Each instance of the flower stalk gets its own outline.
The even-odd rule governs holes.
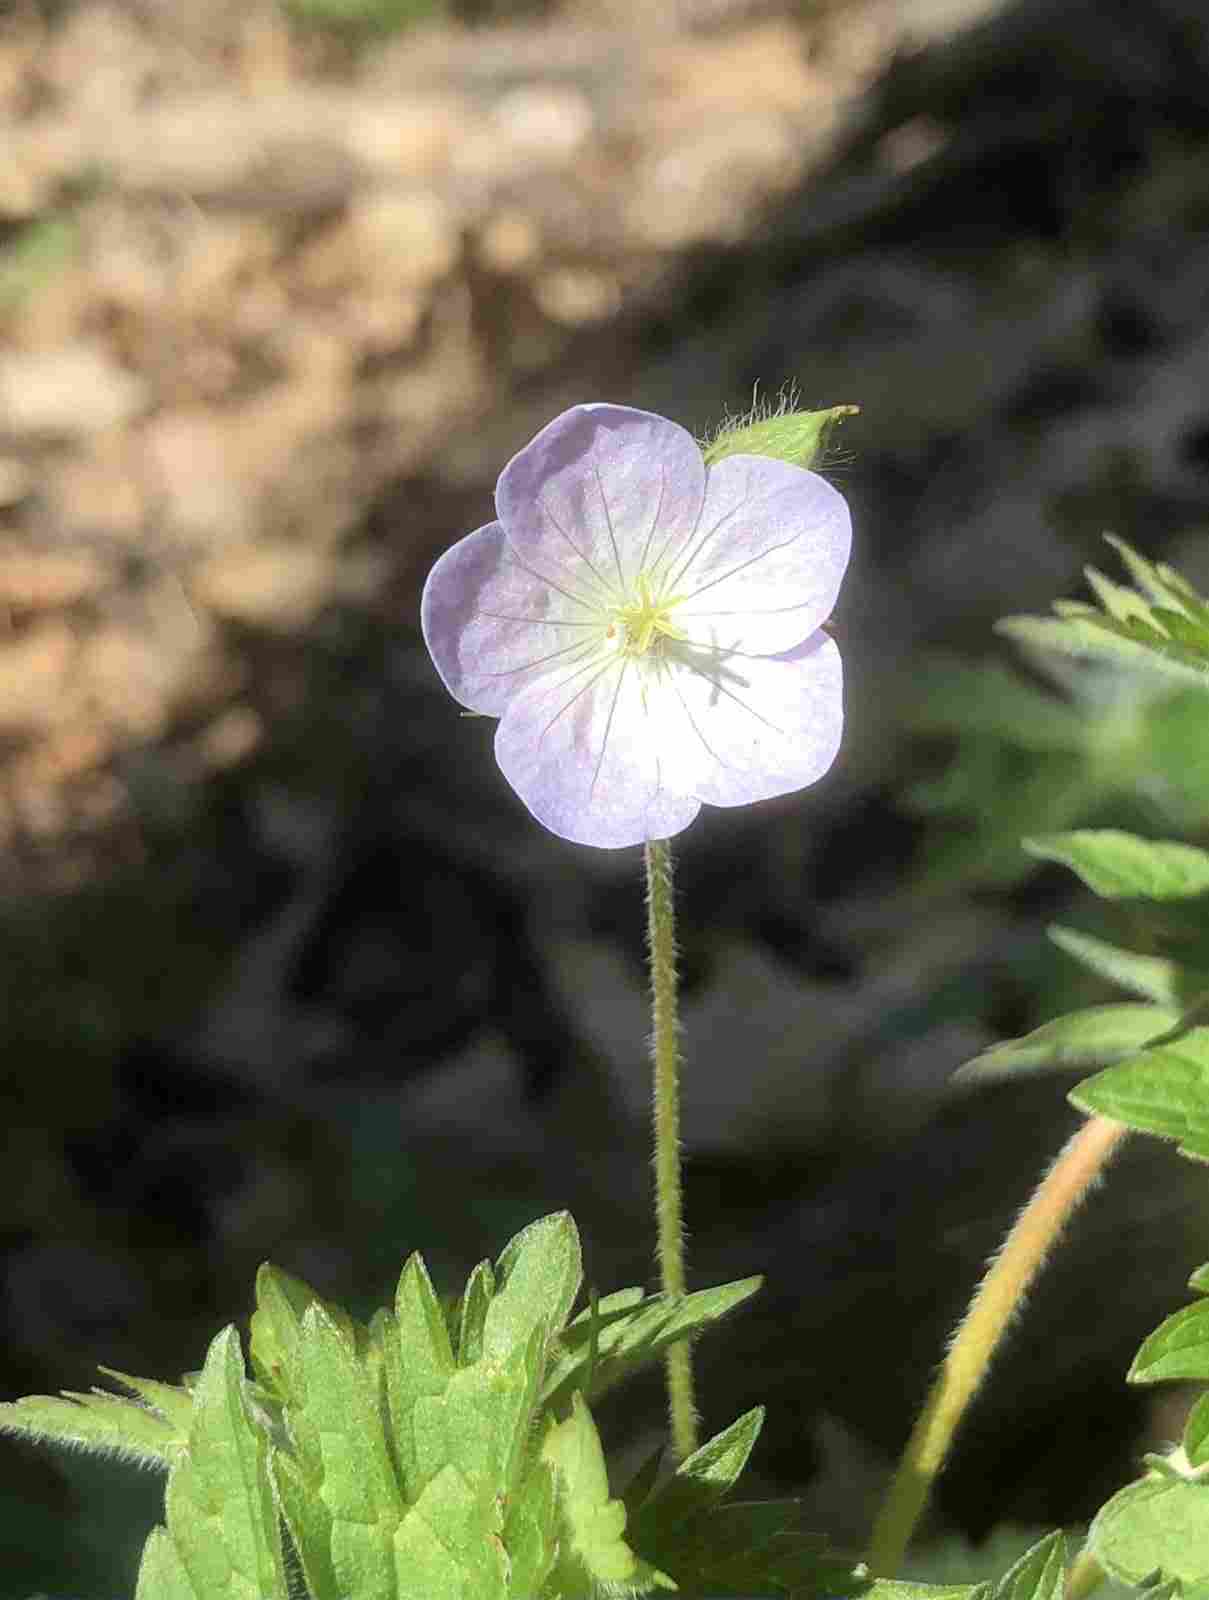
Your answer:
[[[651,980],[655,1190],[658,1261],[662,1291],[671,1297],[683,1297],[686,1292],[680,1138],[680,1033],[675,936],[672,852],[665,838],[645,843],[648,925],[648,950]],[[684,1339],[669,1348],[665,1360],[673,1454],[678,1462],[691,1455],[698,1445],[698,1421],[695,1406],[690,1344]]]
[[[1069,1140],[1019,1216],[977,1290],[958,1329],[912,1433],[872,1532],[869,1571],[875,1577],[894,1577],[935,1482],[946,1460],[955,1432],[980,1385],[1010,1323],[1057,1240],[1128,1131],[1120,1124],[1096,1115]]]

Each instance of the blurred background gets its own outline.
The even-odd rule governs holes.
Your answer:
[[[707,814],[678,842],[687,1025],[688,1209],[695,1283],[764,1271],[766,1292],[701,1348],[707,1426],[768,1401],[753,1487],[803,1493],[816,1525],[858,1549],[876,1494],[979,1267],[1072,1125],[1067,1077],[953,1091],[950,1072],[989,1042],[1103,994],[1044,939],[1056,915],[1095,931],[1097,912],[1018,849],[1021,833],[1097,821],[1204,838],[1209,817],[1209,746],[1188,694],[1135,700],[1101,676],[1050,684],[991,635],[993,620],[1076,592],[1107,528],[1209,580],[1209,39],[1201,0],[207,0],[12,0],[0,10],[0,1376],[4,1395],[89,1387],[98,1365],[169,1378],[197,1366],[215,1329],[248,1313],[255,1266],[266,1257],[368,1314],[418,1245],[446,1288],[536,1214],[570,1206],[598,1289],[651,1281],[639,852],[575,849],[532,824],[492,762],[490,722],[460,719],[426,659],[416,623],[419,586],[439,551],[491,517],[494,480],[505,459],[564,406],[592,398],[656,409],[698,431],[793,380],[806,406],[858,403],[826,469],[853,504],[857,551],[835,623],[849,680],[846,751],[822,785],[775,805]],[[1121,1381],[1131,1353],[1209,1250],[1204,1178],[1164,1149],[1135,1142],[1042,1286],[966,1430],[934,1522],[977,1545],[1002,1521],[1025,1527],[1084,1518],[1174,1423]],[[128,1594],[159,1486],[0,1444],[0,1596]],[[619,1463],[658,1435],[656,1381],[628,1388],[603,1420]],[[1098,752],[1054,732],[1052,695],[1076,704],[1078,724],[1129,728]]]

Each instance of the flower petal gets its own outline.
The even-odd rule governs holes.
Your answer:
[[[496,509],[520,560],[586,598],[611,598],[627,590],[638,573],[678,559],[692,537],[702,508],[706,474],[701,452],[691,435],[676,423],[644,411],[606,404],[578,405],[557,417],[505,466],[496,488]]]
[[[425,584],[421,604],[421,623],[426,644],[445,685],[461,704],[481,713],[499,716],[525,685],[548,670],[560,675],[600,648],[601,627],[593,611],[518,565],[499,522],[491,523],[465,537],[439,557]]]
[[[814,783],[828,771],[840,749],[843,721],[842,667],[839,650],[829,636],[819,630],[793,649],[774,656],[710,655],[683,645],[674,646],[660,684],[659,718],[664,730],[664,765],[670,783],[712,805],[734,806],[789,793]]]
[[[819,475],[791,464],[757,456],[738,455],[724,459],[708,471],[704,509],[694,541],[669,573],[669,586],[681,598],[671,618],[695,643],[762,655],[787,650],[817,629],[832,612],[850,552],[851,522],[845,499]]]
[[[604,662],[535,680],[511,703],[496,732],[495,753],[501,770],[534,816],[553,832],[574,842],[602,847],[621,847],[677,834],[698,814],[701,802],[666,786],[661,734],[644,695],[645,669],[634,659],[615,654]]]

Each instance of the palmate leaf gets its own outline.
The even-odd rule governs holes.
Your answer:
[[[139,1466],[166,1469],[176,1451],[184,1446],[194,1401],[185,1389],[111,1374],[141,1397],[136,1400],[95,1390],[87,1394],[68,1392],[60,1396],[33,1396],[0,1404],[0,1432],[19,1434],[39,1442],[85,1449]]]
[[[850,1565],[824,1556],[824,1540],[801,1533],[798,1501],[720,1504],[743,1471],[760,1432],[764,1411],[760,1407],[746,1414],[683,1461],[669,1479],[646,1497],[632,1518],[630,1542],[650,1562],[667,1573],[683,1591],[700,1596],[749,1594],[850,1594],[862,1591],[862,1581],[853,1578]]]
[[[1054,607],[1056,618],[1010,617],[998,623],[998,631],[1043,651],[1104,658],[1135,669],[1148,670],[1209,688],[1209,605],[1179,573],[1162,563],[1151,563],[1118,538],[1106,536],[1121,557],[1136,588],[1130,590],[1091,567],[1085,572],[1101,609],[1079,602],[1058,601]]]
[[[303,1318],[309,1307],[315,1304],[323,1305],[330,1318],[359,1350],[365,1351],[369,1343],[367,1331],[341,1308],[325,1300],[304,1281],[265,1262],[258,1271],[256,1281],[256,1309],[251,1317],[249,1351],[253,1372],[269,1394],[280,1400],[288,1398],[291,1380],[296,1373],[296,1359]]]
[[[972,662],[950,654],[934,653],[912,664],[910,704],[905,713],[909,728],[921,734],[990,735],[998,741],[1032,751],[1086,753],[1094,744],[1093,728],[1084,712],[1033,684],[1005,665],[996,661]]]
[[[1025,1036],[995,1044],[960,1067],[954,1077],[959,1080],[994,1078],[1020,1072],[1073,1069],[1110,1063],[1135,1054],[1139,1049],[1174,1028],[1182,1016],[1178,1007],[1137,1003],[1121,1003],[1093,1007],[1050,1021]]]
[[[552,1357],[543,1388],[543,1403],[557,1407],[565,1406],[572,1392],[580,1389],[590,1401],[663,1352],[673,1342],[706,1329],[758,1291],[763,1279],[755,1277],[689,1294],[679,1301],[662,1294],[643,1296],[640,1289],[627,1289],[605,1296],[567,1325]]]
[[[134,1600],[199,1600],[198,1592],[194,1588],[166,1528],[157,1526],[150,1535],[144,1547],[139,1570]]]
[[[990,1600],[992,1586],[988,1583],[949,1585],[940,1585],[916,1583],[899,1580],[879,1579],[860,1590],[861,1600]]]
[[[1158,1579],[1178,1581],[1182,1587],[1209,1581],[1209,1484],[1157,1474],[1131,1484],[1113,1496],[1095,1517],[1087,1537],[1091,1552],[1109,1575],[1129,1585],[1150,1585]]]
[[[1066,1556],[1065,1541],[1060,1531],[1046,1536],[1024,1554],[993,1587],[991,1600],[1061,1600],[1065,1578]]]
[[[1094,1112],[1139,1130],[1178,1140],[1180,1152],[1193,1159],[1209,1162],[1209,1027],[1194,1026],[1173,1043],[1152,1047],[1080,1083],[1068,1097],[1080,1110]]]
[[[1107,898],[1141,898],[1159,900],[1185,899],[1209,892],[1209,852],[1185,844],[1144,839],[1116,829],[1088,829],[1023,839],[1024,850],[1039,858],[1059,862],[1071,868],[1095,893]]]
[[[670,1589],[676,1586],[666,1575],[638,1556],[625,1537],[626,1509],[621,1501],[610,1497],[604,1457],[597,1430],[582,1396],[574,1394],[568,1416],[564,1422],[551,1422],[541,1446],[541,1459],[554,1470],[558,1488],[559,1543],[554,1567],[541,1594],[544,1600],[586,1600],[599,1591],[639,1594],[657,1588]]]
[[[228,1327],[212,1341],[194,1396],[194,1411],[187,1447],[171,1468],[165,1502],[168,1535],[199,1600],[286,1600],[287,1590],[278,1512],[268,1477],[269,1442],[264,1431],[254,1422],[246,1398],[244,1364],[237,1331]]]
[[[330,1565],[343,1600],[393,1600],[395,1583],[394,1534],[402,1518],[404,1506],[385,1435],[378,1393],[349,1336],[317,1302],[304,1314],[297,1356],[303,1384],[286,1406],[286,1418],[306,1484],[317,1490],[330,1524]],[[295,1536],[295,1543],[305,1543],[305,1533]]]

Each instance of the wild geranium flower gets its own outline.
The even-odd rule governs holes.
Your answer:
[[[708,468],[691,433],[656,414],[607,404],[578,405],[553,420],[502,470],[495,495],[498,518],[461,540],[437,560],[421,600],[424,637],[443,682],[462,706],[500,719],[494,744],[499,767],[534,816],[562,838],[594,846],[619,847],[675,835],[694,819],[703,803],[730,807],[793,792],[818,780],[835,760],[843,725],[840,652],[821,626],[832,610],[850,550],[848,507],[838,492],[811,470],[763,456],[731,453]]]

